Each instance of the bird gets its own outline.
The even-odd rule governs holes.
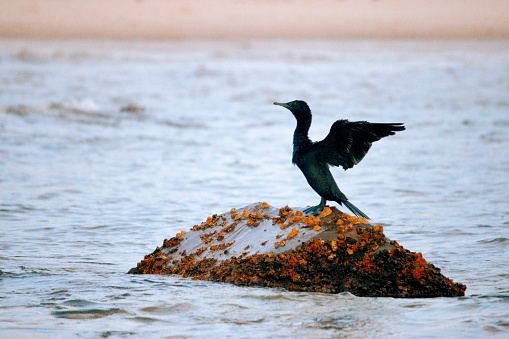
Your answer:
[[[312,120],[312,114],[307,102],[301,100],[297,100],[285,103],[274,102],[274,104],[289,109],[296,119],[297,123],[293,136],[293,148],[292,163],[301,170],[312,189],[322,198],[318,205],[304,209],[303,213],[317,215],[324,209],[327,201],[334,201],[346,207],[358,217],[370,218],[358,208],[352,204],[339,188],[329,168],[330,166],[341,167],[346,171],[361,161],[367,153],[373,142],[401,131],[405,130],[404,123],[372,123],[365,121],[351,121],[344,119],[338,120],[333,123],[329,133],[323,140],[316,142],[311,141],[308,135]]]

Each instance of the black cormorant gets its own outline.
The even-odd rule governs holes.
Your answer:
[[[290,110],[297,120],[297,124],[293,138],[293,153],[292,162],[300,168],[312,188],[322,197],[319,205],[304,209],[305,213],[317,214],[323,210],[327,200],[335,201],[340,205],[344,205],[357,216],[369,219],[369,217],[348,201],[347,197],[340,191],[330,171],[328,166],[342,166],[344,170],[351,168],[362,160],[370,148],[373,142],[377,141],[384,137],[395,134],[395,132],[406,130],[402,123],[370,123],[366,121],[351,122],[347,120],[337,120],[332,126],[326,138],[318,142],[313,142],[309,139],[308,134],[312,119],[312,115],[308,105],[303,101],[298,100],[285,103],[273,103]]]

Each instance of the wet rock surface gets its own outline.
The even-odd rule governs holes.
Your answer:
[[[369,224],[365,219],[351,216],[333,207],[326,207],[318,217],[304,215],[302,211],[286,207],[278,209],[264,203],[257,203],[240,209],[232,208],[230,212],[209,217],[202,224],[193,226],[189,231],[182,231],[172,238],[164,240],[163,245],[150,254],[128,272],[134,274],[175,274],[196,279],[231,283],[244,286],[260,286],[284,288],[289,290],[334,293],[346,291],[358,296],[415,298],[426,297],[443,297],[464,296],[466,285],[456,283],[441,274],[440,269],[427,262],[420,253],[414,253],[385,237],[382,226]]]

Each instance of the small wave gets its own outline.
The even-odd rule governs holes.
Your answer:
[[[194,305],[190,303],[176,303],[178,304],[168,306],[168,305],[153,306],[145,307],[139,310],[143,312],[154,315],[169,314],[180,314],[185,313],[194,309],[196,309]]]
[[[162,306],[150,306],[142,308],[139,310],[145,313],[147,313],[155,315],[165,314],[167,312],[168,308],[168,306],[164,305]]]
[[[405,194],[415,196],[424,196],[428,195],[428,193],[423,191],[414,190],[408,189],[395,189],[394,192],[402,193]]]
[[[39,200],[48,200],[52,199],[56,197],[58,197],[59,194],[55,192],[50,192],[41,194],[36,198]]]
[[[142,106],[132,103],[128,103],[119,108],[121,112],[122,112],[134,114],[140,114],[144,112],[145,110],[146,109]]]
[[[78,307],[82,307],[89,306],[94,304],[96,303],[87,300],[79,299],[72,299],[64,302],[65,305],[67,306]]]
[[[439,235],[448,236],[462,236],[460,235],[469,236],[473,234],[473,233],[465,231],[464,229],[452,228],[439,233],[441,234]]]
[[[77,310],[55,311],[51,313],[58,318],[73,319],[85,320],[92,319],[98,319],[106,317],[112,315],[117,314],[128,313],[120,308],[111,308],[109,309],[93,309]]]
[[[495,243],[496,244],[509,244],[509,239],[504,237],[496,237],[498,238],[478,240],[478,243],[491,244]]]
[[[137,316],[130,319],[139,322],[143,324],[149,324],[158,321],[158,319],[149,317],[145,317]]]
[[[179,129],[206,129],[207,127],[206,125],[202,123],[191,122],[185,123],[187,122],[178,122],[170,120],[164,120],[160,122],[161,124]]]
[[[196,308],[195,307],[193,304],[189,303],[178,303],[167,308],[167,313],[170,314],[181,314],[192,310]]]
[[[80,122],[95,122],[104,124],[105,121],[113,120],[113,115],[102,112],[101,107],[92,100],[85,99],[85,100],[58,102],[51,102],[45,106],[31,106],[22,104],[16,105],[11,105],[3,107],[2,111],[7,114],[22,117],[32,114],[36,114],[59,117]]]
[[[54,102],[50,103],[48,108],[52,111],[67,111],[78,114],[86,114],[95,115],[99,114],[100,110],[100,106],[96,102],[91,99],[85,99],[81,100],[74,100],[62,102]]]
[[[0,205],[0,213],[6,213],[21,214],[34,211],[37,209],[35,207],[23,204],[3,204],[5,205]]]
[[[102,338],[107,338],[111,336],[116,337],[129,337],[133,336],[137,334],[136,332],[122,331],[104,331],[106,332],[102,332],[100,336]]]
[[[33,106],[22,104],[15,104],[2,107],[0,111],[6,114],[22,117],[28,116],[31,114],[37,114],[41,115],[54,116],[68,120],[80,122],[105,124],[106,123],[115,123],[120,117],[117,112],[123,113],[121,119],[130,118],[134,118],[138,119],[144,117],[145,107],[132,103],[125,104],[118,107],[104,107],[93,99],[81,99],[79,100],[71,100],[59,102],[50,102],[42,106]],[[171,125],[181,128],[203,128],[206,126],[199,124],[168,123]]]
[[[500,130],[502,131],[493,131],[487,134],[484,134],[480,136],[481,141],[485,142],[486,143],[502,143],[508,141],[507,136],[504,129],[504,131]]]
[[[4,107],[3,111],[8,114],[10,114],[20,116],[25,116],[29,114],[31,110],[29,106],[20,104],[22,105],[10,105],[6,107]]]
[[[509,300],[509,294],[493,294],[489,295],[479,294],[475,294],[471,296],[471,298],[484,299],[489,299],[497,301],[497,300],[501,300],[505,301]],[[468,298],[467,296],[466,298]]]

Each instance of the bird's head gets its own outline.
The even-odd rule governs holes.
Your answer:
[[[292,113],[298,121],[303,120],[310,120],[311,118],[311,112],[309,107],[306,102],[300,100],[297,100],[286,103],[282,103],[274,102],[274,105],[278,105],[286,108],[292,112]]]

